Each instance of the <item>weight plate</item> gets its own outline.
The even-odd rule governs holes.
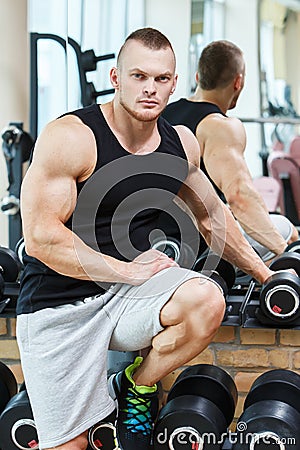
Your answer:
[[[4,363],[0,362],[0,415],[12,396],[13,397],[17,392],[17,383],[14,375],[12,372]]]
[[[21,267],[20,261],[19,260],[15,252],[9,248],[3,247],[0,246],[0,271],[5,282],[13,282],[17,280]]]
[[[285,252],[275,258],[274,259],[269,266],[271,270],[277,271],[280,270],[290,269],[291,268],[295,270],[298,276],[300,276],[300,254],[296,252]]]
[[[260,401],[267,400],[273,400],[285,402],[295,409],[300,413],[300,376],[296,373],[292,371],[284,369],[273,369],[275,370],[267,371],[255,380],[244,402],[244,410],[253,404]]]
[[[295,450],[299,444],[300,440],[300,414],[288,404],[276,400],[272,401],[267,400],[257,402],[246,409],[237,422],[235,441],[233,446],[233,450],[260,450],[264,449],[281,450]]]
[[[187,368],[178,376],[170,390],[167,399],[169,401],[177,397],[185,395],[190,395],[202,397],[207,399],[215,404],[223,414],[226,420],[227,426],[230,424],[234,416],[238,395],[236,386],[233,380],[229,374],[219,367],[207,364],[198,364]]]
[[[210,401],[204,398],[190,395],[175,398],[171,400],[161,409],[154,430],[154,437],[153,441],[155,450],[165,450],[198,449],[199,450],[208,448],[211,450],[220,450],[223,433],[226,433],[226,421],[220,410]]]

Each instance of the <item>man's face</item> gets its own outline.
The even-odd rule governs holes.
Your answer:
[[[118,69],[113,69],[111,75],[116,88],[116,95],[121,105],[131,116],[140,121],[147,122],[156,120],[167,104],[170,95],[175,89],[177,78],[175,75],[175,60],[173,52],[170,48],[155,50],[150,49],[135,40],[131,40],[126,44],[121,56]]]

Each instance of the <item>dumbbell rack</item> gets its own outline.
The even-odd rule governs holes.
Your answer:
[[[275,323],[269,325],[263,324],[257,319],[256,312],[259,306],[260,285],[253,281],[248,284],[242,284],[234,286],[230,291],[226,299],[226,310],[222,326],[230,326],[248,328],[281,328],[286,327],[290,329],[300,329],[300,320],[294,323],[281,326]],[[15,312],[16,304],[19,293],[19,282],[6,282],[5,285],[3,299],[0,303],[0,317],[15,317]]]
[[[284,324],[280,325],[275,323],[271,324],[263,324],[257,319],[256,313],[260,303],[259,299],[261,287],[255,281],[251,280],[249,284],[243,284],[234,286],[230,291],[226,299],[226,310],[224,319],[221,326],[234,326],[246,328],[279,328],[300,329],[300,319],[294,323]]]
[[[13,317],[15,317],[15,312],[17,300],[19,293],[20,286],[19,282],[5,282],[4,287],[3,299],[0,302],[0,317],[8,318]]]

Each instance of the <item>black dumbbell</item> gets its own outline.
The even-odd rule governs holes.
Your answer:
[[[293,371],[282,369],[277,369],[266,372],[255,380],[245,400],[243,412],[238,421],[236,431],[234,450],[270,449],[275,450],[294,450],[299,447],[300,439],[300,376]]]
[[[179,264],[180,267],[191,268],[195,262],[197,255],[189,245],[188,243],[180,242],[176,239],[168,236],[164,239],[158,239],[152,244],[152,248],[156,249],[168,255],[172,259]]]
[[[17,255],[14,251],[8,248],[0,246],[0,271],[1,275],[5,282],[14,282],[17,280],[19,273],[21,269],[21,264]]]
[[[279,272],[273,275],[262,285],[260,296],[260,307],[256,313],[258,319],[263,323],[265,318],[270,321],[280,325],[289,324],[299,318],[300,314],[300,280],[299,276],[300,272],[300,254],[293,252],[288,252],[280,255],[273,260],[269,267],[273,270]],[[280,272],[290,268],[294,269],[298,275],[288,272]]]
[[[9,401],[17,392],[17,383],[14,375],[7,365],[6,365],[2,362],[0,362],[0,415]]]
[[[295,241],[290,244],[286,247],[285,252],[295,252],[300,253],[300,240],[296,240],[298,241]]]
[[[233,265],[216,254],[210,251],[202,255],[197,259],[193,267],[194,271],[203,273],[207,275],[216,281],[222,288],[225,296],[226,296],[235,283],[236,273],[235,269]]]
[[[0,446],[1,450],[15,450],[19,449],[24,450],[35,450],[39,449],[37,432],[28,396],[26,389],[24,389],[11,398],[0,416]]]
[[[4,292],[5,284],[4,279],[1,273],[1,270],[0,272],[0,302],[2,301]]]
[[[96,450],[100,449],[109,450],[114,450],[120,448],[118,447],[117,434],[115,425],[116,419],[116,411],[113,411],[108,417],[91,427],[88,432],[88,445],[87,450]]]
[[[14,250],[17,255],[20,262],[23,267],[24,263],[23,259],[26,254],[25,249],[25,244],[23,236],[22,238],[20,238],[16,245]]]
[[[227,372],[216,366],[205,364],[198,364],[187,368],[177,378],[168,395],[166,404],[160,411],[154,430],[153,445],[155,450],[163,450],[167,449],[178,450],[185,446],[185,448],[196,449],[208,448],[212,450],[221,449],[227,429],[233,418],[238,395],[234,381]]]

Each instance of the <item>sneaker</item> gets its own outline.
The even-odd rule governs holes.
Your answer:
[[[110,382],[111,386],[110,390],[114,392],[118,407],[117,427],[117,438],[121,450],[146,450],[152,448],[152,435],[154,422],[157,416],[159,404],[157,384],[151,387],[147,386],[137,386],[132,378],[132,374],[139,366],[144,358],[136,357],[135,361],[123,371],[116,374],[112,375]]]

